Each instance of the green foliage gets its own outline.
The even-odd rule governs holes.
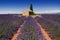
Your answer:
[[[33,11],[33,6],[34,5],[30,4],[30,8],[31,12],[30,10],[29,15],[35,15]]]
[[[30,10],[34,11],[33,10],[33,6],[34,5],[30,4]]]
[[[34,12],[29,12],[29,15],[35,15]]]

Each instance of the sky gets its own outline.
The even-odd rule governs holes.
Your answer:
[[[35,13],[55,13],[60,12],[60,0],[0,0],[0,14],[4,13],[2,14],[6,13],[4,14],[11,13],[22,13],[24,9],[25,10],[29,10],[30,4],[34,5],[33,6],[33,9]]]

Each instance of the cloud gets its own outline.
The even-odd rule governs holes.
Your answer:
[[[0,11],[0,14],[20,14],[20,12],[16,11],[11,11],[7,10],[5,11]]]
[[[41,13],[59,13],[60,11],[60,10],[48,10],[44,11],[39,12]]]
[[[0,14],[19,14],[23,13],[23,9],[22,11],[12,10],[2,10],[4,11],[0,11]],[[54,13],[60,13],[60,10],[49,10],[41,11],[37,10],[39,11],[33,11],[36,13],[43,13],[41,14],[47,13],[51,13],[49,14]]]

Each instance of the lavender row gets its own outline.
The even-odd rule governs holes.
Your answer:
[[[45,39],[42,34],[40,28],[39,30],[37,23],[36,25],[35,19],[34,19],[30,16],[29,16],[26,21],[26,23],[22,26],[21,33],[23,33],[19,35],[17,39],[18,40],[44,40]]]
[[[43,28],[47,31],[49,35],[52,39],[53,40],[60,40],[60,35],[59,37],[60,33],[60,26],[58,26],[54,25],[51,21],[50,23],[49,20],[45,18],[36,17],[35,19],[41,24]]]
[[[0,40],[5,40],[3,39],[10,40],[11,39],[14,33],[16,33],[16,32],[20,26],[21,25],[23,24],[24,20],[26,20],[26,17],[22,16],[20,17],[16,16],[18,15],[14,16],[16,14],[12,15],[14,14],[4,14],[6,15],[2,14],[4,15],[0,15]],[[4,38],[4,36],[5,36],[5,37]]]

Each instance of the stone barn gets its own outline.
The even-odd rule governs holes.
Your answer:
[[[24,10],[22,15],[25,16],[29,16],[31,14],[29,13],[33,11],[29,10]]]

